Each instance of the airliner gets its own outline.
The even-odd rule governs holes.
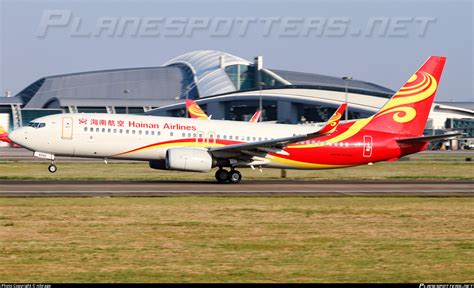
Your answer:
[[[34,156],[51,160],[48,171],[56,173],[55,156],[65,156],[110,159],[123,159],[148,161],[151,168],[156,169],[201,172],[208,172],[217,166],[216,181],[223,183],[238,183],[243,179],[238,167],[263,167],[293,169],[324,169],[341,168],[369,164],[382,161],[394,161],[404,156],[425,150],[430,141],[438,140],[460,135],[456,133],[432,136],[422,136],[438,86],[446,58],[432,55],[387,102],[380,110],[371,117],[339,123],[347,103],[342,104],[322,128],[309,125],[296,125],[265,123],[258,124],[238,121],[212,120],[204,121],[197,119],[140,115],[96,114],[79,113],[50,115],[33,120],[28,126],[14,130],[9,136],[12,141],[34,152]]]
[[[185,102],[186,108],[191,118],[200,119],[211,119],[211,117],[207,115],[195,101],[191,100],[186,100]],[[249,121],[248,122],[254,123],[258,122],[261,116],[261,111],[259,108],[253,115]]]

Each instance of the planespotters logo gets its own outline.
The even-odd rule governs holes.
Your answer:
[[[40,18],[36,34],[37,38],[44,38],[53,33],[68,37],[79,38],[178,38],[205,37],[217,38],[236,37],[243,38],[252,35],[262,37],[295,38],[336,38],[340,37],[365,38],[407,38],[412,37],[423,38],[432,30],[431,26],[437,23],[437,17],[417,16],[401,17],[373,16],[361,19],[347,16],[323,16],[305,17],[283,16],[237,16],[233,17],[225,16],[208,17],[196,16],[185,17],[181,16],[166,17],[154,16],[118,16],[106,15],[95,18],[85,15],[79,15],[71,10],[52,9],[44,10]]]

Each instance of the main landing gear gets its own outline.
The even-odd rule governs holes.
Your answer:
[[[48,167],[48,171],[51,173],[55,173],[57,171],[57,167],[54,162],[53,160],[50,165]]]
[[[242,176],[240,172],[232,168],[230,169],[232,170],[228,171],[222,168],[219,168],[215,174],[215,177],[219,183],[230,183],[235,184],[240,182],[242,178]]]

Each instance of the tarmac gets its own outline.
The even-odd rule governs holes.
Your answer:
[[[155,197],[178,196],[299,196],[308,197],[331,196],[364,196],[391,197],[395,196],[440,197],[474,197],[474,181],[325,181],[255,180],[243,181],[238,184],[221,184],[210,181],[82,181],[14,181],[6,180],[0,182],[0,197]]]

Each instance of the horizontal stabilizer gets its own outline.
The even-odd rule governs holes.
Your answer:
[[[398,139],[397,142],[401,143],[412,144],[410,143],[429,142],[439,140],[447,139],[452,137],[462,135],[462,133],[451,133],[447,134],[430,136],[426,136],[410,138]]]

